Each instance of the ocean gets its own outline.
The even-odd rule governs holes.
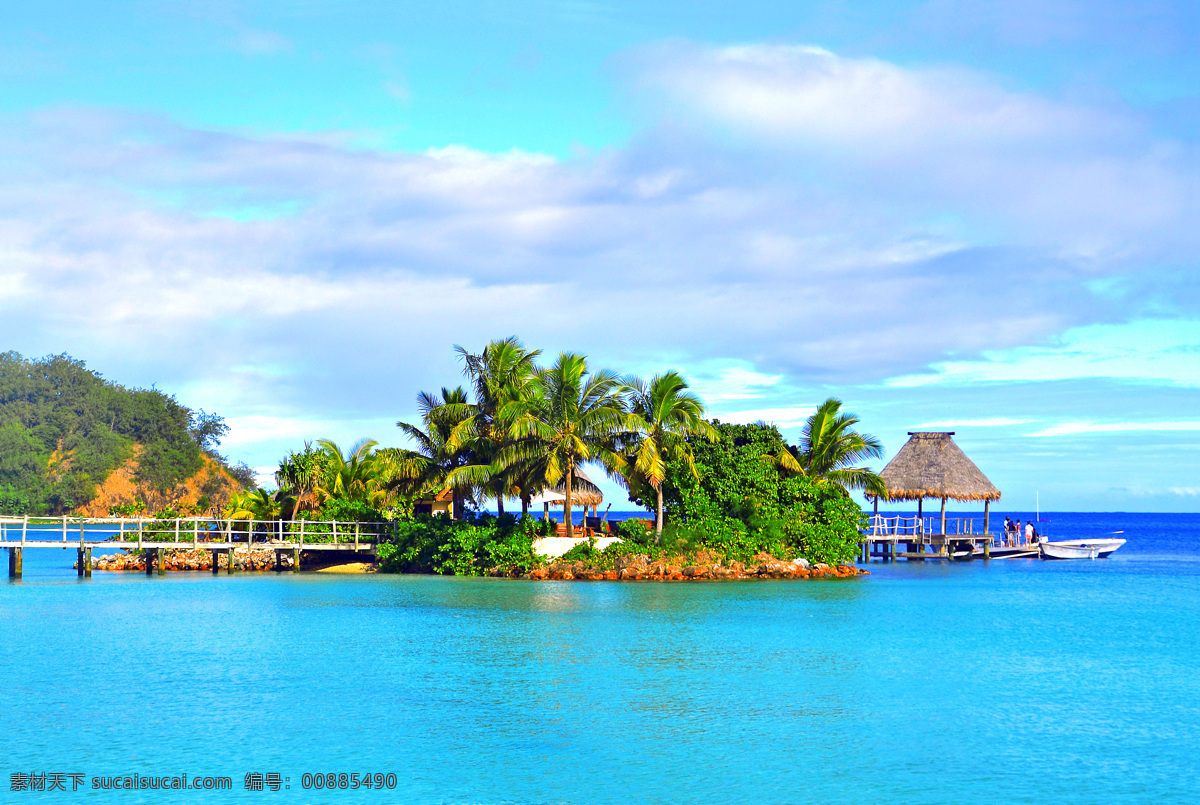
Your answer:
[[[380,575],[170,574],[163,578],[98,573],[82,582],[71,569],[75,551],[27,551],[24,580],[0,584],[0,714],[6,802],[50,799],[49,793],[11,790],[49,773],[63,801],[113,802],[752,803],[1200,802],[1200,515],[1043,513],[1045,534],[1060,539],[1123,532],[1127,545],[1106,561],[872,562],[870,576],[835,582],[636,583],[523,581]],[[230,779],[230,790],[112,790],[92,783],[186,776],[188,783]]]

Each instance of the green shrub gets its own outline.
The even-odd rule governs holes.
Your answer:
[[[453,520],[443,516],[417,515],[396,520],[392,525],[388,543],[380,546],[378,556],[380,569],[385,572],[428,573],[464,576],[482,575],[495,567],[524,572],[540,564],[542,560],[533,551],[533,541],[544,533],[547,526],[527,515],[520,520],[508,515],[498,518],[489,515]]]
[[[623,540],[639,544],[645,544],[653,538],[652,529],[652,524],[642,519],[631,518],[620,522],[617,527],[617,536]]]
[[[571,562],[579,561],[592,562],[599,556],[600,552],[595,547],[596,543],[596,539],[588,539],[577,544],[560,556],[560,561]]]

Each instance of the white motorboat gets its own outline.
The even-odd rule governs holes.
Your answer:
[[[1125,544],[1126,540],[1117,538],[1111,539],[1094,539],[1048,542],[1040,543],[1041,556],[1045,559],[1088,559],[1105,558]]]

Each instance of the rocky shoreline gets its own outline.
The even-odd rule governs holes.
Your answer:
[[[618,557],[610,567],[596,561],[555,561],[530,569],[495,567],[488,572],[491,577],[520,578],[538,581],[600,580],[619,581],[692,581],[776,579],[842,579],[871,574],[869,570],[847,565],[810,564],[804,559],[782,560],[767,554],[756,555],[749,563],[726,561],[702,551],[692,556],[677,556],[653,559],[644,554],[630,554]],[[211,571],[212,552],[209,548],[171,550],[164,555],[163,571]],[[120,553],[93,558],[93,570],[113,572],[145,572],[145,557],[130,553]],[[271,549],[256,549],[249,553],[243,548],[235,552],[233,569],[243,571],[271,571],[275,569],[275,552]],[[372,568],[356,566],[352,569],[339,566],[316,569],[328,572],[374,572]],[[227,570],[228,554],[221,551],[217,556],[220,570]],[[291,554],[284,554],[284,568],[290,570]]]
[[[212,553],[209,548],[182,549],[165,552],[163,562],[164,571],[211,571]],[[118,572],[125,571],[145,571],[145,556],[128,553],[119,553],[92,558],[93,570]],[[275,551],[270,549],[255,549],[248,556],[245,548],[235,551],[234,569],[245,571],[266,571],[275,569]],[[228,569],[228,553],[221,552],[217,556],[220,569]],[[284,556],[285,568],[290,568],[290,556]]]
[[[514,574],[502,568],[494,568],[489,575],[526,578],[533,580],[556,580],[687,581],[777,579],[838,579],[869,575],[870,571],[846,565],[811,564],[802,559],[787,561],[765,554],[756,555],[750,563],[736,561],[724,562],[703,551],[691,557],[679,556],[653,560],[646,554],[633,554],[617,557],[612,568],[581,560],[572,562],[559,561],[521,573]]]

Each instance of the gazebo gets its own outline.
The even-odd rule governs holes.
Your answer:
[[[941,500],[941,537],[946,538],[946,504],[948,497],[960,501],[984,501],[984,534],[989,533],[991,501],[1000,499],[1001,493],[966,455],[952,439],[954,432],[909,432],[910,439],[880,473],[887,487],[887,500],[916,500],[918,504],[918,523],[923,522],[923,499],[936,498]],[[879,498],[874,497],[875,514],[878,514]]]
[[[584,509],[585,517],[588,506],[592,509],[592,516],[597,516],[597,508],[603,501],[603,494],[599,488],[582,470],[577,468],[574,473],[572,487],[572,507],[580,506]],[[543,491],[531,499],[531,505],[542,504],[544,509],[544,519],[549,519],[549,510],[551,506],[561,508],[565,506],[566,486],[565,488],[565,477],[554,487]]]

